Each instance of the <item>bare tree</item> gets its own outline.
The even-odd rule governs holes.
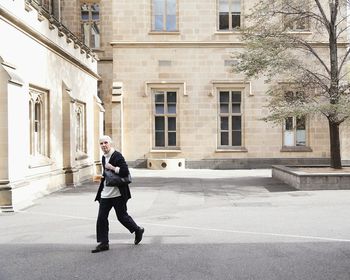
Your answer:
[[[279,123],[286,118],[292,116],[298,117],[320,113],[328,119],[330,139],[330,153],[331,157],[330,166],[338,169],[342,168],[340,146],[339,126],[350,116],[350,99],[347,64],[350,51],[347,47],[347,8],[350,0],[260,0],[246,18],[247,25],[242,32],[242,40],[247,44],[244,52],[238,55],[239,63],[235,66],[235,70],[246,74],[249,78],[263,75],[267,77],[271,84],[268,94],[269,99],[268,103],[269,113],[265,120]],[[291,91],[298,94],[287,95]]]

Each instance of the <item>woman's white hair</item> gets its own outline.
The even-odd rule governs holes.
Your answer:
[[[104,135],[100,137],[99,140],[100,144],[101,142],[105,142],[105,141],[109,143],[112,143],[112,138],[111,140],[110,136],[106,135]]]

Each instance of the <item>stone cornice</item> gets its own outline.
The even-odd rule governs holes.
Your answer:
[[[76,58],[74,55],[70,54],[65,50],[45,36],[33,28],[29,26],[24,22],[0,6],[0,19],[3,20],[17,29],[35,40],[58,55],[75,65],[82,70],[97,79],[100,79],[100,76],[95,72]],[[86,52],[88,55],[88,48],[81,47],[81,52]],[[96,61],[94,57],[91,58]]]
[[[244,45],[243,43],[239,42],[220,42],[208,41],[204,42],[186,41],[151,41],[147,42],[143,41],[144,42],[136,41],[113,41],[110,43],[113,47],[122,48],[148,48],[146,47],[152,48],[157,47],[157,48],[161,47],[166,48],[179,47],[179,48],[208,47],[216,47],[220,48],[227,47],[243,47]]]
[[[171,48],[175,47],[180,48],[243,48],[246,44],[242,42],[216,41],[156,41],[116,41],[112,41],[110,44],[115,48]],[[324,48],[328,47],[328,42],[309,42],[313,47]],[[338,43],[338,47],[345,48],[349,46],[349,43],[345,42]]]

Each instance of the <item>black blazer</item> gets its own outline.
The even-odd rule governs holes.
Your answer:
[[[120,177],[126,177],[130,174],[127,163],[121,153],[117,151],[113,151],[115,152],[111,155],[109,162],[112,165],[120,168],[119,173]],[[104,185],[104,176],[105,164],[106,164],[105,160],[105,156],[102,156],[103,176],[101,179],[98,191],[95,198],[95,201],[100,201],[101,197],[101,193],[103,189]],[[126,184],[122,186],[118,186],[120,192],[122,197],[124,198],[125,202],[129,199],[131,198],[131,196],[130,189],[128,184]]]

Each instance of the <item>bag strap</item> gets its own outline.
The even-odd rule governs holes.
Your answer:
[[[104,170],[105,168],[105,162],[106,164],[105,160],[105,156],[102,156],[102,165]]]

